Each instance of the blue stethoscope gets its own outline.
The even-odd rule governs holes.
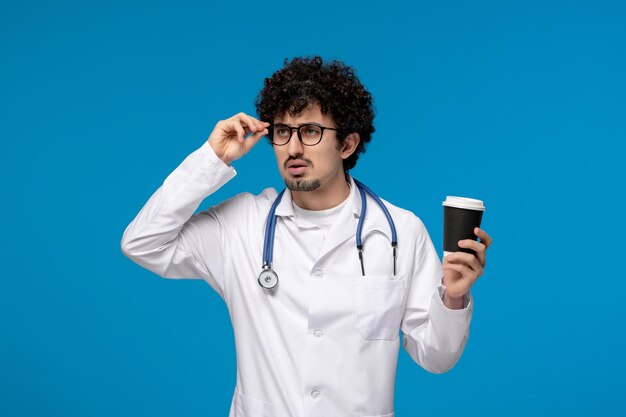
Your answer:
[[[276,198],[272,205],[267,218],[265,232],[263,254],[263,263],[262,270],[258,278],[259,284],[264,288],[269,290],[275,288],[278,283],[278,276],[272,268],[273,249],[276,221],[275,211],[282,198],[285,191],[284,189]],[[392,239],[393,265],[394,277],[396,273],[397,243],[397,236],[394,222],[388,210],[378,196],[369,188],[359,181],[354,180],[360,193],[361,201],[361,211],[357,226],[356,237],[356,244],[363,277],[365,274],[363,256],[363,245],[361,237],[364,217],[366,212],[366,193],[370,195],[377,203],[384,213],[391,229]]]

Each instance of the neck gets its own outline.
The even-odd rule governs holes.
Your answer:
[[[335,182],[327,187],[323,187],[313,191],[291,191],[293,202],[301,208],[309,210],[326,210],[338,206],[347,199],[350,193],[350,187],[348,183],[348,180],[345,175],[341,175],[341,177]]]

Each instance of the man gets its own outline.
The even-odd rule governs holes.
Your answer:
[[[135,262],[165,278],[203,278],[221,295],[228,307],[235,335],[237,358],[237,381],[230,411],[230,417],[361,416],[393,416],[394,383],[401,333],[404,348],[419,365],[435,374],[449,370],[460,357],[468,337],[472,306],[470,287],[483,272],[486,250],[492,239],[481,229],[474,230],[481,241],[463,240],[459,246],[475,250],[476,255],[458,252],[445,258],[443,268],[423,223],[414,214],[384,202],[397,230],[397,248],[392,245],[391,225],[377,200],[367,194],[365,215],[359,186],[348,174],[374,133],[372,99],[351,68],[337,61],[325,63],[318,57],[310,59],[295,58],[266,80],[256,104],[260,119],[241,113],[217,123],[208,140],[169,176],[127,228],[122,239],[122,251]],[[267,189],[258,195],[244,193],[200,213],[193,214],[203,200],[236,174],[230,164],[243,156],[265,136],[270,139],[286,189],[279,202],[275,189]],[[355,243],[360,234],[362,246]],[[269,215],[275,201],[274,216]]]

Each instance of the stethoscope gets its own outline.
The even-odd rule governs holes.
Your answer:
[[[263,261],[262,270],[258,278],[259,284],[264,288],[269,290],[275,288],[278,283],[278,276],[272,268],[273,249],[276,221],[277,216],[275,214],[276,209],[281,200],[285,190],[283,190],[278,195],[272,205],[267,218],[265,231],[263,253]],[[354,180],[361,197],[361,211],[357,226],[356,237],[356,243],[362,274],[364,277],[365,273],[363,255],[363,243],[361,237],[366,210],[366,193],[370,195],[377,203],[384,213],[391,229],[392,239],[391,243],[393,255],[393,269],[394,277],[396,273],[397,245],[397,236],[394,222],[387,208],[378,196],[369,188],[359,181]]]

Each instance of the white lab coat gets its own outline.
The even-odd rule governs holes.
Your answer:
[[[313,260],[302,248],[308,243],[302,237],[311,225],[294,218],[291,195],[288,189],[277,209],[273,267],[280,279],[274,293],[263,289],[256,280],[261,269],[266,217],[277,194],[275,189],[267,189],[258,195],[243,193],[205,211],[193,214],[204,199],[237,174],[235,170],[221,162],[206,141],[203,146],[188,156],[153,195],[126,230],[121,243],[124,254],[140,265],[165,278],[201,278],[217,291],[227,304],[235,335],[237,366],[237,380],[229,417],[341,417],[345,416],[392,417],[395,374],[400,343],[399,330],[403,333],[403,347],[420,366],[434,373],[446,372],[455,364],[463,350],[468,336],[473,302],[468,296],[463,310],[450,310],[442,304],[441,263],[423,223],[412,213],[385,202],[396,224],[398,239],[397,277],[393,275],[393,267],[389,225],[381,209],[369,196],[363,234],[366,277],[362,277],[355,241],[355,233],[361,205],[360,197],[353,182],[347,203],[327,235],[320,254]]]

